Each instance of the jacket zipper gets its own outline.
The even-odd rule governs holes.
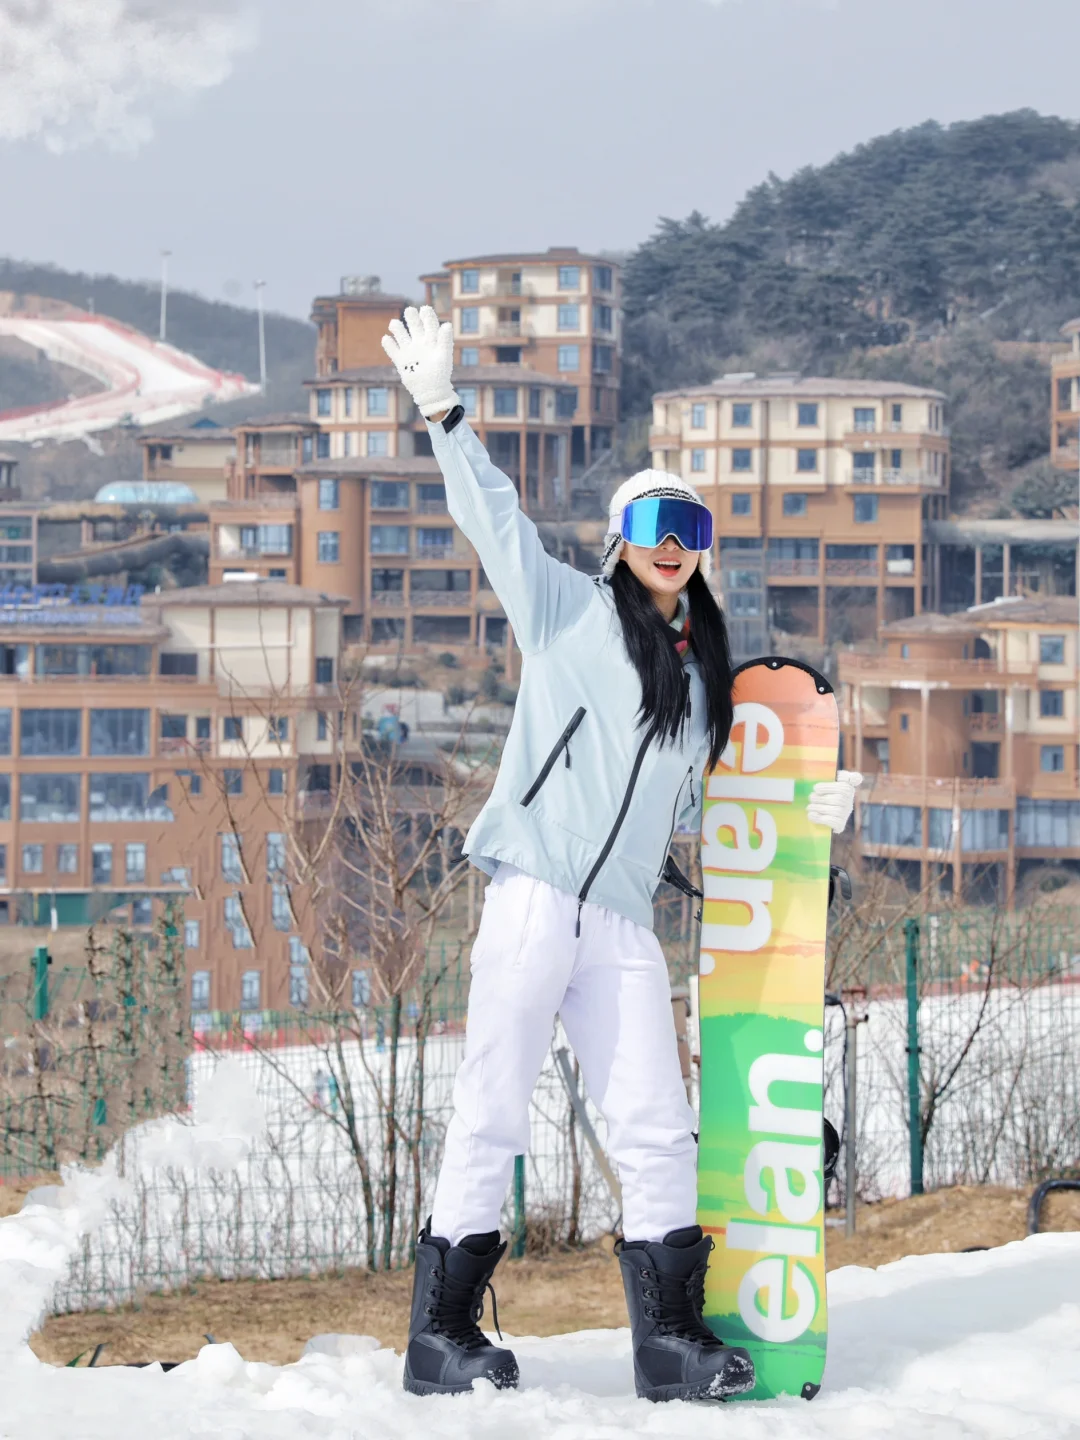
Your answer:
[[[672,821],[667,842],[664,851],[661,870],[658,875],[663,880],[668,856],[677,822],[684,781],[681,785],[675,799],[672,815]],[[687,771],[690,784],[690,792],[691,804],[693,804],[693,766]]]
[[[544,784],[560,753],[565,749],[566,755],[566,767],[571,768],[569,743],[586,714],[586,708],[582,706],[577,709],[548,756],[529,789],[520,802],[523,807],[528,807]]]
[[[592,868],[588,874],[579,893],[575,937],[580,939],[580,928],[581,912],[593,882],[606,860],[617,838],[625,819],[648,747],[653,736],[653,732],[650,728],[643,739],[636,755],[620,808],[610,832]]]

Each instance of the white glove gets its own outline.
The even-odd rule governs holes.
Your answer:
[[[433,308],[425,305],[419,312],[411,306],[404,311],[405,324],[395,318],[389,322],[390,335],[382,337],[382,346],[399,373],[402,382],[425,418],[451,409],[461,402],[451,383],[453,364],[453,331],[450,323],[440,324]]]
[[[862,783],[863,777],[859,772],[838,771],[836,782],[818,782],[812,789],[807,808],[807,816],[814,823],[827,826],[835,833],[840,834],[845,828],[854,808],[855,791]]]

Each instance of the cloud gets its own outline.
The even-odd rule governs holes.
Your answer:
[[[100,142],[117,149],[136,149],[151,138],[153,102],[169,95],[187,95],[222,84],[231,72],[234,56],[254,42],[255,24],[250,0],[0,0],[0,140],[39,139],[56,152]]]

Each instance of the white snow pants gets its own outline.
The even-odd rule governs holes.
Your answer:
[[[575,938],[578,899],[504,863],[487,888],[479,932],[472,953],[465,1058],[455,1079],[454,1106],[432,1212],[431,1232],[456,1243],[467,1235],[497,1230],[515,1156],[529,1150],[529,1101],[550,1046],[555,1015],[559,1015],[582,1070],[586,1091],[608,1122],[608,1153],[617,1167],[623,1191],[623,1230],[628,1240],[661,1241],[668,1231],[696,1224],[696,1123],[681,1076],[666,960],[653,933],[604,907],[586,903],[581,911],[581,938]]]

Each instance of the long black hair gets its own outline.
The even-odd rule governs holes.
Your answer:
[[[639,720],[665,743],[678,741],[689,718],[689,678],[674,644],[678,637],[659,611],[649,591],[622,560],[616,566],[610,583],[629,658],[638,674],[643,692]],[[696,568],[686,587],[690,624],[689,642],[699,662],[706,693],[706,715],[709,738],[708,768],[715,768],[727,744],[732,724],[732,666],[727,631],[723,615],[701,572]]]

